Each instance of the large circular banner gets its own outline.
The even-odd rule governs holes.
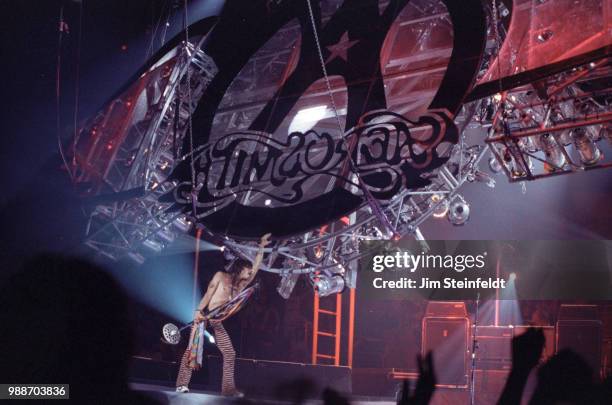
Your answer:
[[[447,162],[449,147],[458,142],[458,133],[453,120],[477,74],[486,38],[485,14],[479,0],[446,1],[356,0],[318,2],[296,1],[227,1],[217,22],[207,35],[202,49],[216,64],[218,72],[205,90],[192,117],[192,137],[185,136],[184,151],[194,150],[175,169],[169,178],[179,184],[165,200],[175,202],[173,208],[187,212],[211,231],[240,239],[249,239],[270,232],[276,237],[285,237],[305,232],[349,214],[365,203],[364,188],[383,205],[403,191],[418,189],[430,184],[426,174]]]

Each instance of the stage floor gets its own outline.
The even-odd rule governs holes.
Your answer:
[[[229,404],[237,402],[236,400],[223,397],[218,393],[206,391],[192,390],[188,393],[176,393],[172,387],[145,384],[131,383],[131,388],[148,396],[158,400],[163,403],[174,405],[217,404]],[[352,405],[391,405],[396,402],[382,400],[378,401],[365,399],[354,398],[350,401]],[[292,404],[289,402],[265,399],[259,397],[255,398],[245,398],[248,402],[258,404],[283,405]],[[316,400],[309,400],[304,403],[314,405],[323,403],[322,401]],[[245,403],[240,400],[239,403]]]

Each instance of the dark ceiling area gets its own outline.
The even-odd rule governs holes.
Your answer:
[[[79,200],[74,194],[58,153],[57,128],[57,100],[58,30],[60,11],[63,7],[64,19],[68,26],[62,36],[60,58],[60,130],[63,137],[74,130],[77,69],[79,73],[78,88],[78,122],[92,114],[143,64],[147,57],[146,40],[163,12],[167,11],[170,2],[141,0],[129,1],[86,1],[80,11],[83,3],[75,1],[9,1],[0,1],[0,12],[6,19],[6,24],[0,35],[0,46],[2,57],[2,69],[5,79],[1,90],[5,101],[2,111],[2,144],[0,164],[2,191],[0,202],[2,222],[7,223],[2,232],[5,245],[2,249],[2,258],[11,262],[15,256],[28,255],[37,250],[65,250],[75,246],[82,237],[84,219]]]

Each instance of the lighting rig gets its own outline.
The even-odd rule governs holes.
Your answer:
[[[74,160],[78,163],[77,182],[84,195],[96,195],[89,201],[96,205],[90,215],[86,231],[86,245],[112,260],[117,260],[126,256],[139,263],[144,262],[144,255],[159,253],[181,235],[188,233],[193,227],[192,221],[183,214],[165,212],[171,204],[162,202],[158,199],[177,185],[166,180],[182,152],[181,147],[183,139],[188,131],[190,118],[204,90],[217,71],[215,64],[200,48],[203,37],[191,43],[181,44],[141,75],[140,79],[90,122],[86,123],[76,144]],[[113,198],[104,198],[115,193]]]
[[[264,251],[268,253],[261,269],[280,275],[278,291],[285,299],[289,297],[300,275],[305,274],[321,296],[337,293],[356,284],[357,260],[369,252],[360,249],[361,241],[393,239],[408,236],[426,242],[418,227],[430,218],[447,218],[452,225],[462,226],[472,214],[469,203],[459,192],[464,184],[474,182],[493,188],[496,181],[480,167],[484,160],[493,172],[505,172],[510,182],[535,180],[579,171],[610,167],[602,144],[612,142],[611,90],[593,88],[599,79],[612,76],[609,59],[601,59],[520,87],[467,103],[455,120],[460,136],[459,142],[439,152],[450,160],[425,176],[432,182],[419,190],[404,190],[388,201],[382,201],[379,214],[366,202],[350,215],[322,228],[275,242]],[[77,185],[93,207],[86,232],[86,244],[99,254],[113,260],[130,259],[142,264],[147,256],[159,254],[192,231],[195,220],[180,212],[167,212],[171,204],[159,200],[178,184],[167,179],[173,168],[191,155],[180,147],[190,135],[190,117],[217,70],[213,61],[200,49],[206,37],[196,37],[178,45],[145,72],[95,117],[83,126],[74,150],[76,165],[73,169]],[[263,105],[258,99],[275,89],[274,76],[285,76],[300,47],[288,46],[299,33],[299,24],[289,24],[280,30],[271,47],[250,60],[238,80],[233,83],[217,113],[211,132],[223,134],[247,128]],[[226,256],[254,259],[259,247],[252,242],[220,237]],[[503,26],[489,27],[489,37],[480,76],[493,65]],[[450,25],[448,15],[442,10],[427,10],[435,16],[419,31],[424,49],[432,31]],[[414,96],[402,94],[402,86],[395,85],[397,74],[387,80],[389,93],[397,87],[399,107],[415,102]],[[466,131],[478,129],[487,131],[484,142],[467,143]],[[263,197],[246,195],[243,202],[253,205],[269,206],[275,203]],[[313,91],[310,107],[324,91]],[[319,107],[316,112],[324,118],[330,111]],[[400,26],[412,28],[409,20]],[[424,69],[422,75],[432,74],[431,70]],[[256,79],[256,72],[268,72]],[[388,65],[404,66],[391,60]],[[431,58],[442,52],[437,48]]]
[[[534,180],[581,171],[607,168],[612,166],[612,160],[602,152],[605,143],[612,144],[612,95],[609,88],[592,90],[593,86],[612,75],[611,58],[604,58],[598,61],[591,62],[545,79],[538,83],[521,87],[496,95],[490,102],[497,107],[498,115],[494,118],[492,130],[485,141],[491,150],[495,160],[490,160],[490,168],[495,171],[503,170],[511,182]]]

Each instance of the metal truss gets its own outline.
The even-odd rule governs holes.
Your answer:
[[[485,141],[495,157],[497,163],[492,162],[495,169],[504,171],[510,182],[529,181],[577,172],[612,167],[612,160],[609,153],[603,153],[612,143],[612,89],[607,87],[594,90],[592,84],[601,82],[612,74],[612,60],[604,58],[551,77],[542,82],[522,87],[498,95],[489,102],[498,107],[499,114],[494,118],[493,130]]]
[[[87,127],[86,131],[100,131],[99,137],[108,136],[107,145],[118,140],[121,146],[108,163],[102,181],[95,188],[127,193],[136,190],[139,196],[125,200],[97,204],[90,216],[86,234],[86,244],[101,254],[115,260],[128,255],[137,261],[145,261],[140,251],[144,247],[154,252],[161,252],[164,247],[175,240],[177,234],[189,231],[192,223],[181,213],[167,214],[166,209],[172,204],[159,202],[159,197],[173,188],[175,184],[165,181],[175,164],[180,158],[182,141],[188,129],[189,119],[206,87],[217,71],[215,64],[200,48],[203,37],[194,42],[184,43],[171,52],[141,77],[143,84],[132,89],[122,98],[114,101],[112,105],[120,103],[130,107],[114,119],[126,122],[121,131],[101,125],[96,121]],[[76,151],[77,157],[86,152],[90,156],[96,153],[96,145],[84,144]],[[91,171],[84,170],[80,177],[94,177]],[[152,75],[155,80],[146,80]]]
[[[505,172],[511,182],[536,179],[583,170],[608,167],[599,144],[612,141],[610,89],[592,89],[588,83],[598,78],[612,76],[609,60],[601,60],[503,93],[466,104],[456,120],[460,135],[460,142],[443,152],[449,159],[445,165],[426,175],[431,184],[418,190],[406,190],[381,205],[384,221],[366,203],[345,218],[304,234],[278,241],[268,248],[263,269],[280,275],[279,293],[287,299],[300,274],[306,274],[315,286],[323,279],[342,278],[344,285],[355,287],[357,260],[370,252],[364,250],[364,241],[412,237],[421,241],[425,251],[428,244],[418,228],[430,218],[447,216],[452,223],[459,225],[469,216],[469,204],[459,192],[466,182],[480,182],[492,188],[496,182],[478,167],[491,151],[490,168]],[[179,212],[169,212],[170,203],[161,202],[159,198],[177,186],[166,179],[178,162],[191,156],[180,148],[188,133],[190,117],[208,84],[217,72],[215,64],[200,48],[205,38],[193,38],[167,54],[83,128],[74,152],[77,163],[77,184],[94,203],[86,233],[86,244],[99,254],[114,260],[130,258],[141,264],[145,256],[159,254],[179,237],[191,233],[194,220]],[[294,38],[299,38],[299,25],[294,22],[282,28],[276,36],[250,60],[228,90],[215,116],[210,136],[213,141],[224,134],[245,129],[255,118],[267,99],[289,75],[300,52]],[[401,33],[417,33],[424,50],[418,56],[420,62],[431,58],[433,62],[418,69],[411,69],[412,57],[394,57],[390,51],[381,53],[389,108],[401,114],[418,111],[435,91],[425,86],[414,89],[414,83],[424,82],[423,78],[440,77],[444,70],[436,61],[451,55],[451,47],[426,48],[430,36],[450,28],[448,14],[441,7],[429,11],[429,17],[401,20],[390,35],[389,50]],[[228,255],[253,259],[258,249],[256,243],[218,237]],[[501,25],[490,29],[481,76],[491,67],[499,49],[499,37],[506,35]],[[302,101],[307,105],[316,105],[329,97],[323,83],[317,83]],[[484,143],[469,143],[465,133],[468,128],[484,128],[487,135]],[[262,198],[246,194],[241,203],[249,205],[263,204]],[[330,119],[320,121],[317,128],[337,130],[336,122]],[[342,81],[331,78],[332,92],[342,93]],[[409,2],[409,7],[417,8],[428,1]],[[346,113],[340,101],[339,116]]]

